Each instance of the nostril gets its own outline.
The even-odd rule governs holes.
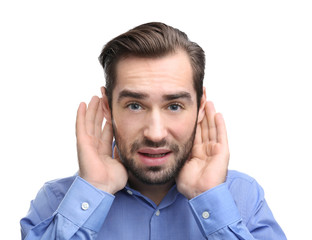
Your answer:
[[[150,127],[144,131],[144,136],[148,139],[154,142],[158,142],[162,140],[166,137],[167,134],[165,129],[158,128],[152,127]]]

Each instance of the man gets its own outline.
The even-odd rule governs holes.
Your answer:
[[[203,50],[195,43],[191,42],[183,32],[161,23],[148,23],[137,27],[117,37],[106,44],[99,58],[106,74],[106,87],[102,89],[102,98],[93,97],[88,106],[81,102],[77,114],[76,129],[79,166],[79,175],[46,183],[32,203],[28,214],[21,222],[23,239],[197,239],[286,239],[281,229],[274,219],[266,203],[262,189],[253,179],[241,173],[227,170],[229,159],[229,152],[225,125],[222,115],[216,112],[212,103],[206,101],[206,94],[203,85],[205,58]],[[105,117],[105,128],[101,128]]]

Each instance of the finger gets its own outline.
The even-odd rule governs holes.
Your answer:
[[[99,98],[97,96],[93,96],[88,106],[88,108],[86,112],[86,129],[88,134],[90,135],[94,135],[94,131],[95,127],[94,128],[95,122],[95,118],[99,103]]]
[[[112,154],[112,150],[113,132],[112,126],[110,123],[106,122],[105,123],[101,137],[101,146],[99,150],[99,154],[104,155],[109,155],[111,158]]]
[[[85,122],[86,106],[86,105],[83,101],[79,106],[77,111],[76,124],[76,134],[77,138],[79,138],[84,135],[86,134]]]
[[[103,121],[104,117],[104,112],[102,106],[101,108],[102,100],[103,99],[100,99],[95,118],[95,135],[97,138],[101,138],[102,128]]]
[[[216,113],[214,105],[212,102],[208,101],[206,104],[205,109],[206,116],[208,120],[208,127],[209,137],[209,141],[217,141],[217,131],[215,123],[215,115]]]
[[[227,133],[224,119],[221,113],[217,113],[219,114],[216,114],[215,118],[217,133],[217,139],[218,143],[225,144],[229,143],[228,142]]]

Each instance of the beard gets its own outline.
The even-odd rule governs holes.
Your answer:
[[[171,143],[164,139],[158,142],[155,142],[145,138],[133,142],[127,150],[126,141],[122,140],[120,135],[116,129],[114,122],[112,120],[113,131],[118,152],[119,156],[129,173],[130,173],[140,181],[145,184],[150,185],[161,185],[169,182],[175,179],[178,175],[185,163],[189,158],[192,151],[196,130],[197,122],[197,118],[192,133],[186,142],[179,144],[175,143]],[[162,166],[141,166],[132,158],[127,156],[133,156],[141,147],[151,147],[156,148],[160,147],[164,147],[169,148],[175,159],[170,165],[166,167]]]

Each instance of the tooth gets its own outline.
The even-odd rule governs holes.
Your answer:
[[[165,153],[161,154],[148,154],[147,152],[146,156],[154,158],[161,157],[165,155]]]

